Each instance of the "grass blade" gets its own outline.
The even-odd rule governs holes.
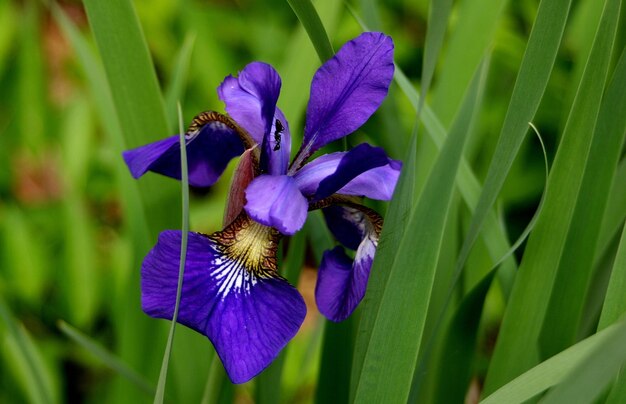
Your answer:
[[[103,120],[118,119],[123,140],[122,144],[115,144],[118,153],[127,148],[149,143],[168,134],[168,127],[162,98],[146,43],[132,2],[128,0],[116,0],[104,3],[97,0],[85,0],[84,4],[91,29],[103,63],[106,76],[106,85],[114,106],[113,116],[102,116]],[[134,243],[133,268],[139,268],[143,257],[158,232],[164,229],[178,227],[176,216],[170,213],[180,207],[175,181],[150,175],[136,182],[126,173],[124,186],[133,189],[138,198],[129,198],[129,207],[137,216],[126,213],[129,220],[127,225]],[[144,374],[153,375],[159,367],[159,357],[153,353],[165,338],[166,326],[148,318],[139,308],[139,271],[131,271],[126,284],[126,291],[115,305],[116,317],[124,325],[118,328],[119,354],[126,362]],[[112,401],[140,399],[134,390],[129,390],[125,384],[115,383],[111,389]],[[119,168],[125,170],[120,157]]]
[[[538,208],[527,226],[508,252],[503,256],[483,278],[463,299],[451,320],[443,342],[441,357],[437,363],[435,369],[439,369],[437,383],[436,402],[461,402],[466,394],[471,374],[471,368],[474,358],[477,338],[483,306],[493,279],[502,263],[519,248],[534,228],[541,213],[547,191],[549,172],[548,158],[544,143],[541,136],[535,126],[530,124],[538,138],[543,152],[545,171],[544,189]],[[425,367],[430,353],[431,346],[434,342],[446,310],[452,299],[453,293],[458,280],[456,277],[451,284],[442,312],[438,317],[439,321],[434,327],[427,345],[429,347],[418,364],[416,375],[426,371]],[[457,273],[455,277],[461,275]]]
[[[466,126],[473,114],[473,109],[479,86],[479,78],[484,79],[484,69],[481,74],[477,73],[460,112],[420,198],[408,221],[404,235],[397,246],[395,259],[392,263],[376,260],[381,267],[388,267],[389,275],[377,311],[370,314],[375,318],[356,387],[355,402],[366,400],[379,401],[402,402],[407,401],[422,336],[436,266],[457,171],[465,142]],[[420,268],[419,277],[415,274],[414,268]],[[371,310],[374,305],[363,308]],[[415,245],[421,246],[416,250]]]
[[[607,253],[612,240],[620,234],[620,230],[626,217],[626,159],[622,159],[617,168],[608,198],[608,202],[602,222],[598,245],[598,249],[595,260],[596,262]]]
[[[181,163],[182,208],[182,224],[181,251],[179,271],[175,306],[162,364],[154,402],[163,404],[167,374],[176,325],[180,304],[185,266],[189,228],[189,186],[186,147],[182,146],[187,144],[183,124],[182,110],[180,104],[178,104],[179,130],[179,135]]]
[[[448,127],[462,100],[464,90],[472,79],[472,73],[479,64],[491,45],[496,32],[496,27],[500,23],[502,12],[507,2],[506,0],[476,0],[458,2],[458,20],[446,43],[446,48],[442,56],[443,62],[438,73],[437,85],[433,87],[431,106],[443,124]]]
[[[445,403],[463,402],[467,391],[471,376],[471,366],[475,353],[476,344],[478,337],[478,328],[484,303],[497,269],[493,269],[464,297],[453,317],[443,340],[442,356],[439,360],[437,387],[434,402]]]
[[[626,288],[626,227],[625,225],[621,238],[616,257],[614,262],[607,292],[598,327],[598,331],[605,329],[611,324],[619,319],[626,311],[626,297],[623,292]],[[622,371],[610,392],[607,402],[612,403],[618,403],[626,401],[626,374],[623,367]]]
[[[395,249],[400,243],[404,234],[411,211],[414,197],[415,183],[417,128],[419,122],[416,121],[406,157],[403,161],[403,168],[388,209],[371,272],[361,310],[362,314],[359,324],[353,357],[353,362],[350,383],[350,402],[354,402],[357,385],[362,371],[366,353],[372,337],[372,332],[376,318],[375,313],[379,310],[383,294],[390,275],[390,268],[396,256]]]
[[[623,53],[614,74],[614,78],[608,87],[602,102],[582,182],[567,239],[557,272],[555,283],[560,286],[553,290],[542,330],[542,338],[548,355],[558,352],[576,341],[582,319],[585,301],[579,296],[585,296],[592,278],[594,254],[597,246],[601,222],[598,218],[603,217],[607,203],[607,198],[598,198],[598,195],[608,195],[612,184],[626,131],[626,96],[626,53]]]
[[[104,65],[110,91],[125,142],[124,147],[129,148],[148,143],[169,134],[164,105],[150,56],[132,3],[128,0],[114,0],[104,3],[97,0],[85,0],[84,3],[90,25]],[[146,211],[147,221],[152,235],[163,229],[176,227],[175,221],[170,213],[177,205],[174,182],[150,176],[145,177],[138,182]]]
[[[465,263],[480,232],[499,193],[527,132],[527,125],[532,119],[538,107],[546,87],[556,56],[556,52],[560,43],[566,21],[571,0],[543,0],[537,13],[537,17],[530,36],[525,53],[499,139],[479,200],[474,211],[470,226],[457,261],[455,272],[459,272]]]
[[[482,235],[489,252],[491,259],[495,262],[511,248],[507,238],[502,229],[494,212],[490,210],[486,216]],[[475,209],[481,192],[481,185],[466,160],[462,159],[457,180],[457,186],[466,204],[472,213]],[[429,105],[424,103],[424,109],[421,115],[421,122],[438,149],[440,150],[446,138],[446,131],[443,125]],[[420,102],[420,93],[416,90],[400,67],[396,64],[395,68],[394,79],[409,100],[416,112]],[[515,274],[516,265],[514,259],[510,259],[503,264],[498,276],[501,282],[505,296],[508,297]],[[353,12],[354,17],[364,30],[368,30],[367,25]]]
[[[548,301],[572,216],[588,154],[606,76],[618,13],[613,7],[606,15],[589,60],[589,64],[579,88],[579,93],[570,113],[570,119],[562,137],[550,176],[548,191],[542,213],[530,238],[524,256],[504,318],[486,381],[485,394],[491,392],[538,362],[540,354],[536,348]],[[549,10],[558,17],[564,10],[543,9],[539,8],[538,22],[543,10]],[[490,171],[499,165],[495,158]],[[496,179],[500,176],[495,172],[492,178]],[[475,215],[474,222],[480,223]],[[488,178],[486,188],[491,184]]]
[[[307,32],[322,63],[333,57],[334,51],[325,29],[320,18],[310,0],[286,0]]]
[[[610,324],[614,322],[626,312],[626,294],[623,293],[626,288],[626,227],[625,225],[621,238],[617,254],[615,259],[607,292],[598,327],[598,330],[602,330]]]
[[[428,28],[426,34],[424,49],[424,59],[422,67],[421,82],[421,86],[423,97],[420,97],[417,114],[419,115],[422,109],[431,84],[437,62],[442,46],[447,26],[449,16],[452,6],[452,0],[443,0],[439,1],[431,1],[428,19]]]
[[[626,321],[621,321],[580,342],[529,370],[497,390],[481,401],[481,404],[516,403],[523,403],[564,380],[572,369],[584,366],[589,355],[609,342],[617,339],[623,341],[626,330]]]
[[[165,108],[169,124],[170,132],[175,131],[175,126],[177,110],[177,104],[183,97],[185,86],[189,71],[196,36],[193,34],[188,34],[185,39],[176,59],[174,71],[168,87],[165,92]]]

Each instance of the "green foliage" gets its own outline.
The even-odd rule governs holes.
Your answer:
[[[0,125],[0,402],[143,402],[160,392],[158,401],[218,403],[241,402],[454,402],[515,403],[528,401],[620,403],[626,401],[625,344],[626,222],[626,60],[623,0],[480,0],[397,2],[367,0],[209,1],[191,0],[50,2],[5,0],[0,7]],[[283,243],[282,274],[302,291],[310,311],[301,331],[272,365],[249,384],[232,386],[209,341],[183,326],[167,337],[168,322],[151,319],[141,312],[139,267],[161,230],[180,228],[181,203],[176,182],[154,174],[132,180],[120,152],[179,132],[176,105],[180,100],[184,127],[195,114],[204,110],[224,111],[214,91],[223,78],[257,59],[273,64],[281,74],[283,85],[279,105],[289,119],[294,145],[300,143],[311,79],[316,69],[345,42],[368,28],[383,31],[395,39],[396,77],[382,108],[347,143],[367,142],[384,147],[392,157],[403,160],[403,172],[391,203],[371,203],[387,214],[364,302],[349,320],[336,325],[321,318],[314,305],[315,270],[324,251],[335,244],[319,211],[310,213],[305,230]],[[209,233],[219,229],[232,165],[222,181],[205,194],[193,191],[183,203],[192,229]],[[546,142],[551,169],[544,191],[544,162],[538,142],[526,137],[531,122]],[[527,244],[510,243],[529,234]]]

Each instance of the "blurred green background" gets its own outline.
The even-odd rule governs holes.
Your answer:
[[[151,174],[141,197],[149,200],[148,186],[163,188],[171,200],[147,233],[148,245],[137,244],[137,217],[132,205],[137,189],[121,158],[120,150],[141,144],[120,136],[100,58],[81,1],[46,2],[31,0],[0,0],[0,255],[0,402],[151,402],[169,323],[142,315],[139,300],[139,262],[165,223],[174,228],[181,226],[177,182]],[[137,0],[133,2],[163,92],[169,132],[143,133],[132,139],[156,140],[175,133],[176,100],[183,105],[185,122],[203,110],[224,111],[215,90],[226,75],[235,73],[255,59],[273,64],[282,76],[283,88],[279,104],[289,119],[295,145],[299,144],[311,77],[321,63],[309,39],[287,2],[278,0]],[[474,68],[468,71],[463,64],[475,53],[492,49],[488,79],[465,154],[480,179],[487,171],[538,5],[536,0],[502,1],[456,0],[448,24],[448,32],[427,101],[447,129],[450,125]],[[315,4],[335,49],[363,31],[346,4],[374,30],[381,30],[394,37],[396,62],[419,90],[429,1],[425,0],[351,1],[317,0]],[[575,0],[556,64],[535,120],[552,160],[575,92],[602,8],[599,0]],[[255,402],[254,382],[234,388],[224,379],[209,342],[181,326],[177,329],[167,394],[172,402],[199,402],[203,396],[214,394],[213,401]],[[285,402],[310,402],[315,398],[324,324],[313,303],[317,248],[308,248],[299,287],[309,304],[308,318],[285,357],[280,399]],[[498,207],[510,241],[519,236],[537,208],[545,182],[543,156],[536,137],[527,138],[500,195]],[[403,159],[414,123],[415,110],[402,90],[394,83],[381,110],[348,142],[353,145],[366,141],[383,146],[393,158]],[[191,190],[191,229],[210,233],[220,229],[233,162],[224,178],[211,190]],[[482,379],[503,309],[503,299],[496,293],[488,302],[488,315],[483,328],[476,376]],[[479,242],[469,260],[460,294],[476,283],[489,267],[484,245]],[[436,155],[431,139],[420,133],[417,161],[418,186],[424,183]],[[457,216],[449,222],[450,236],[443,239],[449,249],[459,249],[458,229],[466,228],[470,214],[457,202]],[[66,322],[113,356],[87,348],[59,322]],[[138,375],[121,375],[117,359]],[[478,25],[486,15],[494,15],[491,26]],[[316,239],[316,229],[307,229],[307,240]],[[621,26],[617,42],[624,45],[624,30]],[[121,65],[134,63],[132,54]]]

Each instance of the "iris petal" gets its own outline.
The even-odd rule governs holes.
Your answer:
[[[304,140],[292,167],[293,172],[299,168],[306,159],[317,150],[330,142],[341,138],[353,132],[366,122],[380,105],[387,94],[394,70],[393,59],[393,43],[391,38],[381,33],[367,32],[348,42],[316,72],[312,82],[310,99],[307,107]]]
[[[343,245],[352,250],[357,250],[360,243],[365,236],[365,228],[361,213],[357,211],[356,213],[348,211],[342,206],[332,205],[322,210],[328,227],[335,238]],[[358,217],[351,217],[355,215]]]
[[[302,167],[293,177],[302,193],[317,200],[327,197],[334,193],[346,195],[365,196],[372,199],[387,200],[391,199],[401,168],[401,162],[387,157],[383,149],[364,143],[347,152],[338,152],[321,156]]]
[[[209,236],[193,233],[189,233],[187,258],[178,321],[208,337],[213,344],[231,380],[235,383],[246,382],[267,367],[280,351],[297,332],[305,316],[306,307],[298,291],[275,273],[275,239],[268,237],[268,229],[247,219],[243,221],[239,218],[225,230]],[[180,231],[167,231],[160,234],[158,242],[144,260],[142,267],[142,306],[145,312],[154,317],[172,319],[177,285],[181,235]]]
[[[359,250],[365,252],[353,261],[345,254],[343,248],[339,246],[325,252],[318,273],[318,278],[315,291],[316,303],[320,312],[331,321],[340,322],[348,318],[362,300],[365,294],[370,271],[376,247],[372,242],[363,244],[364,248]]]
[[[281,83],[279,75],[270,65],[260,62],[254,62],[249,64],[240,72],[238,77],[228,76],[217,89],[219,97],[225,104],[225,108],[229,115],[241,126],[248,131],[258,144],[262,143],[265,133],[269,131],[280,91]]]
[[[299,190],[293,178],[285,175],[278,176],[268,175],[261,175],[252,181],[246,190],[246,201],[245,210],[254,220],[262,224],[276,228],[282,233],[288,235],[295,234],[304,224],[308,210],[308,202]]]
[[[342,217],[332,216],[325,216],[331,220],[341,219],[337,224],[344,225],[346,220],[354,225],[347,229],[342,229],[342,233],[334,233],[341,237],[339,241],[349,239],[349,247],[354,247],[354,236],[360,233],[362,238],[356,249],[355,259],[351,260],[346,254],[341,246],[325,252],[319,270],[315,293],[317,306],[322,314],[332,321],[339,322],[350,316],[364,297],[371,268],[377,247],[382,219],[374,212],[364,207],[337,207],[333,214],[343,213]],[[329,228],[334,228],[329,221]],[[334,226],[335,231],[340,227]]]
[[[215,121],[206,124],[198,132],[188,136],[186,141],[189,177],[189,184],[198,187],[207,187],[213,185],[221,175],[231,159],[241,154],[244,150],[242,142],[236,131],[221,122]],[[155,172],[176,179],[181,179],[181,169],[179,136],[176,135],[165,139],[123,152],[123,157],[133,177],[138,178],[149,171]]]
[[[233,118],[245,129],[249,132],[258,145],[262,145],[261,169],[277,176],[286,172],[290,156],[291,144],[289,128],[284,115],[276,106],[281,86],[280,76],[272,66],[261,62],[254,62],[247,65],[240,73],[238,77],[228,76],[217,89],[219,97],[225,104],[226,111]]]

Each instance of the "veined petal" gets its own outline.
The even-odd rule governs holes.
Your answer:
[[[319,200],[336,193],[357,196],[364,196],[374,199],[387,200],[391,199],[401,168],[401,162],[387,157],[383,149],[364,143],[347,152],[338,152],[321,156],[304,166],[293,176],[303,195],[312,196],[314,200]]]
[[[208,337],[213,344],[231,380],[235,383],[246,382],[267,367],[280,351],[297,332],[305,316],[306,308],[303,299],[297,291],[276,273],[276,245],[278,234],[273,230],[251,221],[247,216],[242,215],[223,231],[209,236],[193,233],[189,233],[187,258],[178,321]],[[168,231],[161,233],[158,243],[145,258],[142,267],[142,306],[145,312],[154,317],[171,319],[173,315],[177,285],[181,235],[180,231]]]
[[[311,94],[307,108],[305,129],[303,143],[292,166],[292,170],[298,169],[309,156],[321,147],[332,141],[339,139],[351,133],[364,124],[380,105],[387,94],[394,73],[393,56],[393,43],[391,38],[381,33],[367,32],[348,42],[316,72],[311,85]]]
[[[304,224],[308,210],[308,202],[298,188],[293,178],[285,175],[276,176],[270,175],[261,175],[253,180],[246,190],[246,201],[245,210],[254,220],[262,224],[276,228],[282,233],[288,235],[295,234]]]
[[[240,72],[238,77],[228,76],[217,89],[219,97],[225,104],[226,112],[249,132],[257,144],[261,145],[261,169],[275,175],[285,174],[289,162],[291,145],[289,127],[284,115],[276,106],[281,86],[280,76],[272,66],[261,62],[254,62],[249,64]]]
[[[347,256],[341,246],[325,252],[319,270],[315,293],[317,306],[322,314],[332,321],[339,322],[350,316],[364,297],[371,268],[377,247],[382,221],[379,215],[365,207],[342,207],[343,213],[341,220],[355,223],[350,231],[341,233],[342,239],[351,234],[362,233],[362,238],[357,248],[354,261]]]
[[[186,140],[189,180],[190,186],[205,187],[213,185],[221,175],[231,159],[243,153],[244,149],[242,139],[236,128],[228,125],[228,121],[212,120],[202,123],[197,130],[188,132],[185,136]],[[179,136],[175,135],[165,139],[123,152],[123,157],[133,177],[138,178],[149,171],[154,172],[177,179],[181,180],[181,168]],[[209,113],[221,117],[221,115],[214,113]]]

